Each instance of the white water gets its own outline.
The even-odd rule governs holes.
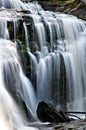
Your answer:
[[[9,39],[9,33],[7,27],[7,22],[5,20],[1,20],[0,18],[0,37],[5,39]],[[4,27],[4,28],[3,29],[3,27]]]
[[[85,111],[86,107],[85,103],[86,91],[86,81],[85,79],[86,75],[86,71],[85,52],[86,44],[85,46],[86,40],[86,26],[84,21],[80,20],[75,17],[68,15],[63,14],[59,13],[47,12],[42,11],[44,12],[40,12],[40,16],[39,15],[35,16],[35,20],[33,17],[34,25],[35,26],[37,22],[41,23],[37,26],[36,30],[38,30],[38,44],[36,45],[40,46],[39,45],[39,41],[42,36],[44,36],[42,32],[41,34],[40,28],[41,29],[40,25],[42,22],[45,31],[46,37],[45,41],[42,40],[43,44],[40,43],[41,48],[39,47],[39,49],[41,50],[40,55],[39,61],[38,63],[36,72],[37,76],[37,91],[38,99],[41,100],[46,100],[52,102],[55,100],[57,100],[59,93],[61,97],[61,91],[64,91],[61,89],[65,89],[64,86],[63,80],[61,84],[61,80],[60,79],[62,75],[61,69],[60,71],[57,64],[58,61],[60,67],[60,64],[58,60],[57,59],[56,55],[60,54],[63,58],[64,66],[65,64],[66,74],[66,78],[67,84],[66,82],[67,88],[67,94],[68,110],[83,111]],[[49,42],[51,54],[47,51],[45,54],[46,50],[44,46],[45,44]],[[58,79],[58,83],[54,84],[54,86],[53,87],[52,80],[55,74],[56,75],[55,80],[57,81]],[[54,51],[53,56],[54,54],[56,58],[52,59],[52,51]],[[54,65],[53,67],[54,64],[58,69],[54,71],[53,69]],[[47,40],[47,30],[49,31],[49,35]],[[42,18],[42,19],[38,21],[38,18]],[[53,64],[53,60],[55,60],[54,62]],[[54,95],[53,93],[54,90]]]
[[[0,6],[3,7],[16,9],[21,10],[21,9],[23,5],[23,3],[19,0],[13,0],[15,1],[11,0],[0,0]]]
[[[86,22],[80,20],[75,17],[68,15],[59,13],[55,13],[47,11],[43,11],[41,7],[36,3],[23,3],[19,0],[7,0],[11,6],[11,8],[18,9],[18,10],[23,9],[30,10],[31,13],[36,13],[29,15],[33,21],[33,25],[35,37],[33,42],[36,42],[38,49],[35,53],[38,57],[31,53],[29,39],[28,35],[29,29],[24,21],[23,26],[25,31],[25,35],[28,54],[30,55],[31,62],[35,72],[36,78],[36,94],[34,88],[31,84],[29,80],[25,75],[23,71],[20,63],[20,59],[17,52],[16,47],[17,42],[13,43],[4,39],[10,39],[9,32],[7,25],[7,21],[12,20],[13,24],[14,33],[13,40],[15,41],[17,33],[16,34],[17,26],[17,19],[21,19],[20,14],[11,13],[7,13],[8,17],[4,12],[4,21],[2,15],[0,11],[0,38],[5,38],[0,40],[0,61],[1,59],[0,68],[0,86],[1,90],[0,97],[0,129],[7,130],[13,130],[15,129],[20,130],[24,130],[28,129],[31,130],[35,130],[36,128],[30,128],[25,125],[23,121],[23,117],[19,111],[18,108],[12,98],[11,95],[15,98],[15,93],[22,98],[28,110],[28,113],[30,117],[29,121],[37,121],[36,112],[35,114],[37,103],[38,101],[43,100],[55,103],[55,105],[61,104],[63,99],[63,92],[66,88],[67,101],[67,106],[68,110],[81,111],[86,111],[86,79],[85,81],[86,73]],[[63,66],[62,65],[64,62],[65,70],[66,84],[64,78]],[[3,1],[3,7],[6,1]],[[65,89],[65,84],[67,85]],[[34,78],[33,76],[32,74],[32,78]]]
[[[0,0],[0,7],[10,8],[16,10],[20,11],[21,10],[27,10],[31,12],[32,13],[37,13],[38,11],[42,11],[43,9],[42,8],[38,3],[37,1],[36,3],[36,1],[32,3],[33,2],[24,3],[20,0]]]
[[[20,113],[16,104],[10,95],[9,93],[9,91],[12,95],[14,90],[14,95],[16,96],[15,94],[19,93],[24,101],[29,111],[31,111],[30,114],[32,113],[30,119],[33,118],[37,118],[33,116],[36,114],[34,113],[33,115],[34,110],[33,109],[36,102],[35,100],[34,91],[29,80],[24,76],[21,66],[18,60],[19,59],[18,56],[16,48],[16,45],[10,41],[6,40],[0,39],[0,61],[3,61],[0,64],[0,116],[0,129],[7,130],[12,130],[16,129],[18,130],[22,129],[24,130],[28,129],[32,130],[36,130],[36,128],[32,128],[27,126],[26,127],[23,119],[24,119],[21,113],[21,111]]]

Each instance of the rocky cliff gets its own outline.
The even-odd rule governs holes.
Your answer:
[[[47,10],[53,11],[66,13],[74,15],[82,19],[86,20],[86,0],[81,1],[77,0],[76,2],[76,0],[72,0],[68,1],[70,0],[64,1],[66,0],[61,1],[63,0],[58,0],[58,3],[56,0],[46,1],[42,0],[38,0],[38,1],[46,11]]]

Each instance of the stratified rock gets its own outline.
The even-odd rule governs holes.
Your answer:
[[[56,123],[54,122],[58,123],[63,122],[68,122],[72,120],[62,111],[61,110],[59,111],[52,106],[52,105],[47,103],[43,101],[41,102],[39,102],[37,109],[37,114],[39,119],[43,122],[47,122]]]

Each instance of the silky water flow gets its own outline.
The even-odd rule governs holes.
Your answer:
[[[0,55],[0,60],[1,58],[0,67],[0,85],[1,89],[0,94],[0,129],[7,130],[21,130],[26,130],[28,129],[35,130],[38,128],[32,127],[28,127],[27,122],[19,109],[16,103],[17,100],[22,99],[22,101],[25,105],[27,109],[29,117],[29,122],[38,122],[36,114],[36,107],[38,102],[43,100],[52,103],[57,107],[62,107],[62,100],[64,100],[67,110],[72,111],[86,111],[86,79],[85,81],[86,73],[86,22],[75,17],[70,15],[59,13],[60,12],[55,13],[43,10],[40,5],[36,2],[30,3],[32,2],[24,3],[19,0],[7,0],[1,1],[0,2],[0,6],[3,7],[20,10],[26,10],[30,11],[29,18],[31,18],[33,23],[32,25],[34,29],[33,44],[36,43],[36,49],[34,53],[32,53],[30,48],[31,42],[29,38],[28,34],[30,34],[28,25],[25,20],[22,25],[24,29],[27,51],[30,57],[31,63],[32,68],[34,68],[35,74],[31,74],[31,81],[26,77],[23,71],[21,63],[20,57],[17,52],[16,32],[17,26],[17,20],[13,19],[14,27],[13,25],[14,31],[14,43],[10,41],[11,38],[9,34],[9,30],[7,27],[7,16],[4,21],[1,14],[0,17]],[[30,82],[35,80],[35,90],[34,87]],[[66,96],[63,95],[66,90]],[[66,97],[66,101],[62,98]]]

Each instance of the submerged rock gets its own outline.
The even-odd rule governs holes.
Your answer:
[[[53,107],[55,106],[51,106],[53,105],[47,103],[43,101],[41,102],[39,102],[37,109],[37,114],[39,119],[43,122],[49,122],[54,123],[54,122],[58,123],[63,122],[68,122],[72,120],[62,111],[60,110],[59,112],[58,110]]]

